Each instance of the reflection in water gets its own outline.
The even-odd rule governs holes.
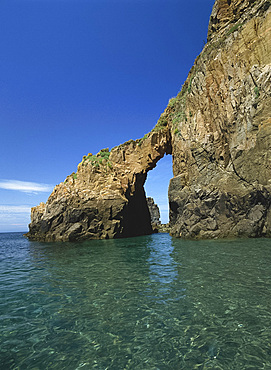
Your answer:
[[[148,259],[150,283],[147,288],[146,293],[151,299],[165,305],[171,303],[171,305],[173,301],[177,302],[185,297],[185,289],[184,283],[178,275],[178,268],[177,264],[174,260],[173,255],[174,247],[169,239],[167,234],[161,234],[159,235],[153,235],[147,246],[150,251],[150,255]],[[164,306],[165,311],[168,307]]]
[[[175,278],[176,278],[178,273],[176,264],[172,256],[172,253],[174,248],[171,243],[168,242],[168,238],[167,236],[163,238],[164,234],[158,237],[160,238],[155,238],[155,235],[148,245],[148,247],[150,250],[150,256],[147,261],[150,266],[150,275],[151,281],[158,282],[162,285],[172,283]]]
[[[168,234],[162,234],[118,240],[92,241],[81,243],[60,243],[50,244],[30,242],[15,234],[0,235],[0,255],[1,259],[0,280],[0,302],[1,336],[0,358],[4,369],[145,369],[251,369],[271,368],[270,326],[271,282],[271,240],[241,241],[215,241],[195,242],[172,239]]]

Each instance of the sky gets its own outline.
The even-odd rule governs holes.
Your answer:
[[[166,107],[169,99],[179,92],[195,59],[206,42],[208,23],[214,0],[0,0],[0,139],[0,232],[27,231],[31,207],[46,201],[54,186],[62,181],[76,169],[84,154],[96,153],[102,148],[111,148],[128,140],[142,137],[154,127],[160,115]],[[145,188],[147,196],[152,196],[159,205],[163,223],[168,221],[167,191],[172,172],[172,156],[167,156],[158,162],[157,167],[149,173]]]

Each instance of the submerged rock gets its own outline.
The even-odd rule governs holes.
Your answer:
[[[35,240],[79,240],[93,238],[113,238],[148,234],[152,232],[151,219],[143,186],[148,172],[164,154],[172,154],[174,177],[169,184],[170,229],[173,236],[194,239],[240,236],[247,237],[271,236],[271,40],[271,12],[270,1],[262,0],[217,0],[214,5],[209,24],[208,41],[191,70],[179,94],[171,100],[152,131],[139,140],[132,140],[113,148],[110,153],[106,148],[95,155],[85,155],[76,172],[55,188],[47,202],[32,209],[28,237]]]

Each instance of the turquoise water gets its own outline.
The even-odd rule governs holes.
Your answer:
[[[81,243],[48,244],[28,241],[19,233],[0,234],[0,345],[0,369],[203,369],[271,369],[271,239],[193,242],[177,240],[166,234],[161,234],[120,240],[92,241]]]

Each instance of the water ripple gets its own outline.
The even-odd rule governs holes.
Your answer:
[[[271,295],[271,239],[191,242],[173,239],[166,233],[130,239],[49,244],[26,241],[20,233],[10,234],[0,234],[0,317],[1,321],[0,336],[1,340],[0,355],[3,369],[221,369],[271,369],[271,315],[270,311]]]

